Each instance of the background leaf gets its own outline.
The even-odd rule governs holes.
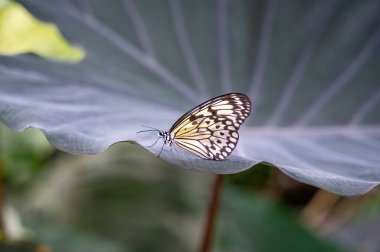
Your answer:
[[[56,60],[72,62],[76,62],[82,60],[84,56],[84,52],[78,48],[72,47],[68,44],[59,32],[57,27],[52,24],[45,24],[36,19],[22,6],[15,1],[5,0],[0,0],[0,54],[10,55],[14,55],[31,52],[41,56],[52,60]]]
[[[74,65],[49,62],[31,55],[0,58],[0,119],[10,127],[18,131],[31,126],[41,129],[53,145],[68,152],[81,153],[98,153],[117,141],[135,141],[144,146],[153,143],[156,137],[152,134],[136,135],[142,124],[166,130],[184,112],[207,98],[231,91],[246,92],[253,100],[254,112],[241,130],[240,144],[234,154],[225,162],[201,160],[187,153],[164,151],[162,158],[172,163],[191,169],[209,172],[230,173],[244,170],[261,161],[271,162],[293,178],[339,194],[350,195],[364,193],[379,183],[380,117],[378,111],[380,99],[378,61],[380,50],[380,3],[376,1],[322,1],[314,2],[296,1],[288,2],[266,1],[131,1],[58,1],[20,1],[39,18],[56,24],[70,41],[86,50],[86,60]],[[161,146],[148,149],[157,155]]]

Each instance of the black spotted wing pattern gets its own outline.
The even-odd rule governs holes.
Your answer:
[[[249,99],[246,95],[239,93],[231,93],[216,97],[203,103],[184,114],[181,118],[176,121],[169,131],[173,136],[173,144],[204,159],[223,160],[227,158],[235,148],[239,139],[238,131],[241,125],[249,115],[251,110],[251,103]]]

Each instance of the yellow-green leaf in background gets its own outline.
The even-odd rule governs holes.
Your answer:
[[[0,54],[7,55],[15,55],[25,53],[34,53],[40,56],[53,60],[73,62],[77,62],[83,59],[85,55],[84,51],[69,44],[61,34],[55,25],[42,22],[33,17],[23,6],[16,2],[7,0],[0,0]]]

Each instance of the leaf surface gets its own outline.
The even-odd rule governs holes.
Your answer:
[[[41,129],[53,145],[65,151],[75,153],[99,153],[117,141],[134,141],[144,146],[151,145],[158,138],[156,134],[136,134],[145,124],[165,131],[186,111],[207,99],[228,92],[242,92],[250,96],[253,103],[253,112],[241,129],[239,146],[226,162],[203,160],[183,151],[174,151],[164,147],[161,158],[189,169],[207,172],[230,173],[242,171],[261,161],[271,162],[294,179],[343,195],[352,195],[364,193],[380,183],[380,89],[379,82],[380,34],[379,1],[319,1],[315,2],[295,1],[290,2],[270,1],[132,1],[62,1],[32,0],[20,2],[40,19],[56,24],[70,42],[78,45],[86,51],[86,59],[77,64],[51,62],[32,55],[23,55],[12,57],[0,56],[0,119],[11,128],[17,130],[33,127]],[[162,147],[160,140],[155,146],[147,149],[157,155]]]

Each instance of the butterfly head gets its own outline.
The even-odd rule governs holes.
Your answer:
[[[159,131],[158,134],[158,135],[160,138],[164,138],[164,132],[163,131]]]
[[[159,131],[158,136],[163,139],[164,144],[171,144],[172,140],[172,139],[169,133],[165,131]]]

